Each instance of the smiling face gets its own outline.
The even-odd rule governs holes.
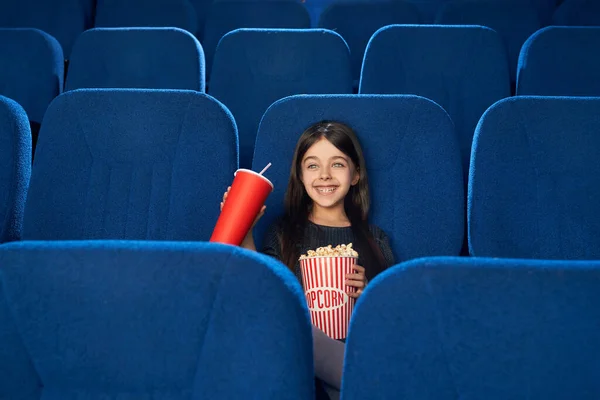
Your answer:
[[[351,186],[356,185],[359,180],[359,174],[354,164],[348,156],[341,151],[330,142],[326,138],[322,137],[307,150],[301,162],[301,180],[308,195],[313,200],[313,209],[316,208],[326,209],[332,211],[341,207],[342,211],[344,206],[344,199]]]

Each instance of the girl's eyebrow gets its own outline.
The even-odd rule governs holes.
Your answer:
[[[305,162],[310,159],[313,159],[318,161],[318,158],[315,156],[309,156],[305,158],[304,158],[302,162]]]
[[[349,162],[349,161],[346,157],[340,156],[334,156],[333,158],[332,156],[330,160],[341,159],[345,161],[345,162]]]

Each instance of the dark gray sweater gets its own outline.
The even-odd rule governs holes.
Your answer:
[[[313,326],[313,350],[316,376],[337,391],[340,391],[343,366],[344,348],[344,343],[330,338],[322,331]],[[346,244],[353,243],[356,249],[353,233],[351,227],[332,227],[319,225],[309,222],[306,227],[302,240],[297,244],[300,248],[300,254],[305,254],[309,250],[313,250],[330,244],[334,247],[340,244]],[[263,253],[274,257],[282,261],[281,246],[279,239],[280,229],[280,223],[276,222],[271,225],[266,234],[262,251]],[[377,226],[371,225],[370,230],[383,255],[386,262],[386,268],[394,264],[394,258],[387,235]],[[299,262],[295,266],[295,274],[301,282],[301,274]],[[358,264],[366,268],[361,262],[359,253]],[[330,397],[335,397],[335,393],[329,392]]]

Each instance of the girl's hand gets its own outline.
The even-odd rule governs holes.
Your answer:
[[[260,218],[264,215],[267,206],[263,206],[254,221],[250,229],[252,230]],[[223,200],[220,204],[220,209],[222,212],[223,208],[223,207],[228,195],[231,188],[231,186],[229,186],[223,196]]]
[[[353,267],[356,273],[346,275],[346,285],[352,287],[352,289],[348,290],[347,293],[350,297],[357,299],[362,293],[367,284],[367,280],[365,274],[365,268],[358,265],[354,265]]]

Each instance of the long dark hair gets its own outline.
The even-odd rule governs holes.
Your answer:
[[[282,261],[293,271],[300,255],[300,248],[295,245],[301,241],[312,209],[312,201],[306,192],[301,179],[301,165],[303,157],[310,147],[322,138],[326,139],[347,156],[351,159],[359,174],[359,180],[356,185],[352,185],[344,200],[344,208],[350,223],[356,243],[353,244],[366,270],[366,276],[370,280],[385,268],[385,261],[379,247],[375,242],[368,223],[368,214],[370,203],[368,180],[363,152],[359,142],[353,130],[348,126],[340,122],[330,121],[322,121],[311,126],[300,136],[294,153],[289,180],[284,202],[284,213],[281,223],[281,247]]]

